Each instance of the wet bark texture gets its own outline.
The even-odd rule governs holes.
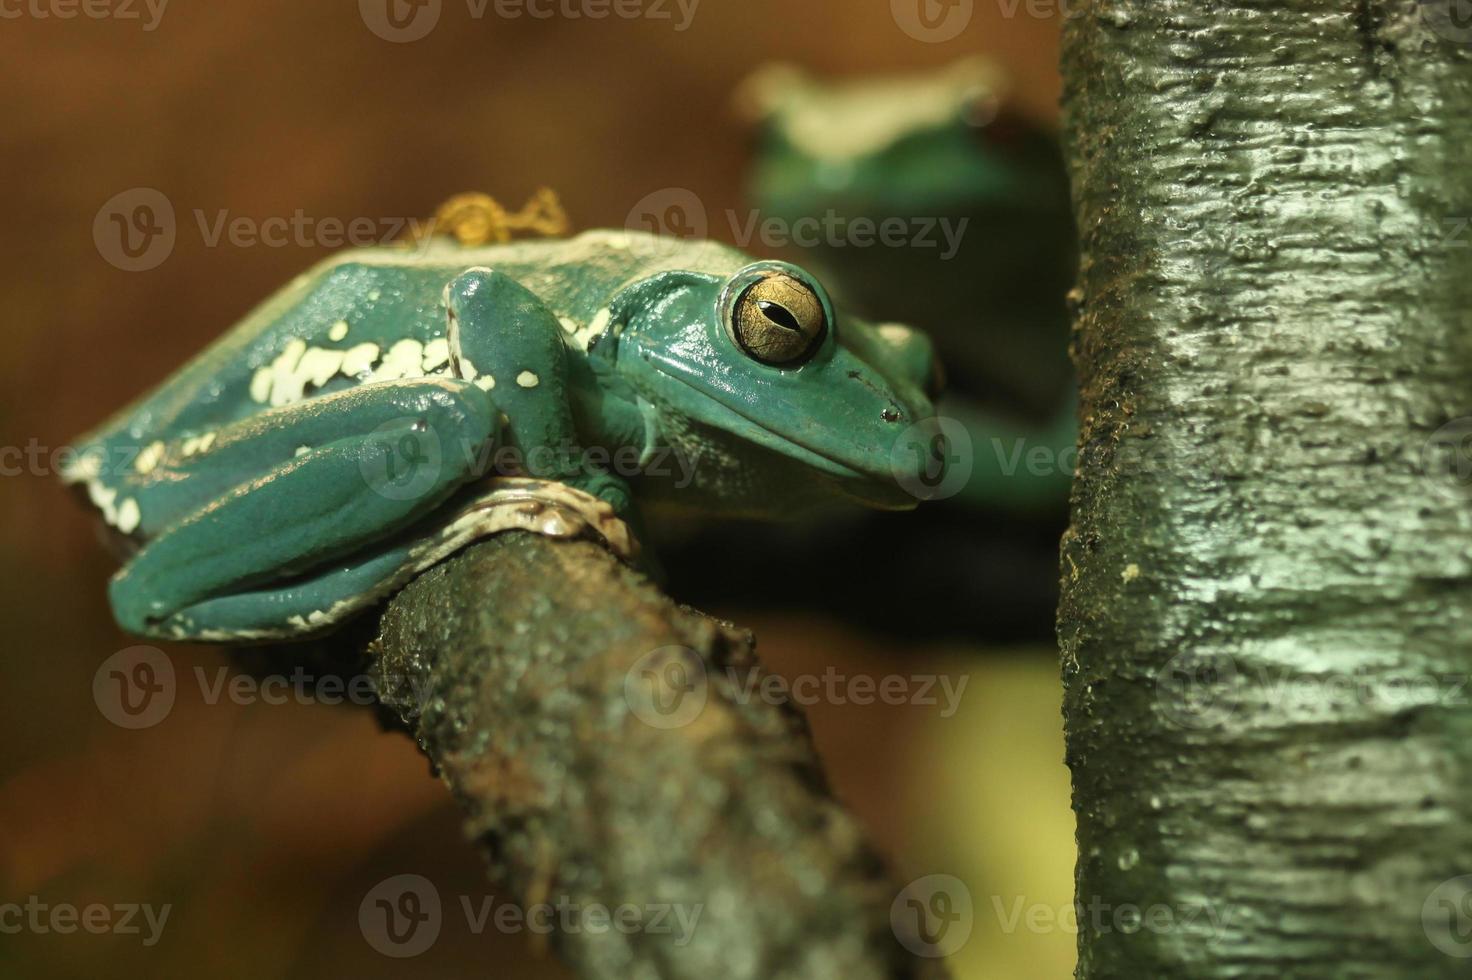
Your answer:
[[[1084,252],[1073,350],[1082,385],[1080,470],[1063,550],[1060,621],[1069,752],[1079,830],[1080,977],[1457,977],[1472,971],[1472,846],[1472,497],[1464,479],[1472,393],[1472,28],[1465,4],[1376,0],[1094,0],[1065,26],[1065,112]]]
[[[386,704],[400,715],[464,807],[468,833],[484,846],[495,882],[511,889],[523,905],[569,903],[580,908],[676,904],[698,919],[692,933],[649,931],[570,930],[552,939],[579,976],[589,978],[869,978],[931,976],[929,962],[912,958],[891,933],[888,909],[897,892],[853,818],[832,800],[800,715],[758,699],[738,699],[730,668],[743,680],[756,665],[751,635],[676,604],[600,547],[514,532],[484,542],[422,576],[392,600],[385,614],[373,670]]]

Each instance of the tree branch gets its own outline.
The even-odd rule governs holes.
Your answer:
[[[571,929],[554,940],[567,960],[586,978],[872,978],[934,975],[931,963],[911,958],[890,933],[889,909],[896,892],[853,818],[831,799],[801,718],[791,710],[739,695],[732,673],[757,669],[750,635],[675,604],[597,545],[513,531],[488,540],[423,575],[391,601],[384,617],[373,673],[387,705],[401,716],[465,809],[469,831],[484,846],[493,874],[526,904],[566,902],[574,907],[669,904],[698,918],[694,933]]]

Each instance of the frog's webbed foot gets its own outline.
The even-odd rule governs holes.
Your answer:
[[[558,481],[608,504],[619,519],[628,522],[634,514],[634,503],[632,493],[627,482],[620,477],[604,472],[591,470],[580,474],[564,478]]]
[[[179,612],[222,596],[248,595],[262,584],[289,580],[359,552],[366,545],[410,527],[473,477],[478,448],[490,441],[495,425],[494,406],[476,386],[456,379],[415,379],[365,385],[263,414],[221,429],[207,450],[188,457],[157,482],[157,493],[144,488],[137,495],[146,521],[155,507],[164,512],[184,502],[166,497],[172,487],[191,485],[188,469],[203,475],[210,495],[191,501],[112,579],[109,592],[118,623],[131,632],[152,636],[178,636],[177,623],[165,624]],[[197,629],[220,631],[217,625],[197,616]],[[215,487],[228,473],[234,483]]]
[[[498,477],[471,485],[424,520],[341,563],[331,563],[307,576],[217,596],[173,612],[155,623],[148,633],[166,638],[225,642],[302,639],[326,632],[384,600],[425,571],[477,541],[507,531],[520,530],[560,539],[584,538],[599,541],[622,560],[639,563],[640,545],[629,525],[615,514],[611,504],[561,483],[526,478]]]

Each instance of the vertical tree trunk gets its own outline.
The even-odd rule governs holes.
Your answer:
[[[1453,977],[1472,969],[1472,822],[1472,494],[1462,477],[1472,395],[1472,19],[1458,0],[1097,0],[1077,4],[1064,38],[1065,110],[1084,252],[1074,350],[1082,386],[1080,470],[1063,551],[1060,619],[1067,732],[1081,850],[1078,873],[1080,977]]]

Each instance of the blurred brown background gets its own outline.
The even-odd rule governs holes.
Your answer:
[[[557,189],[579,228],[623,224],[634,203],[659,188],[688,187],[714,212],[738,206],[752,146],[730,107],[731,90],[759,62],[783,58],[835,75],[928,66],[982,51],[1010,70],[1019,106],[1044,121],[1055,116],[1057,19],[1050,4],[976,0],[972,22],[954,41],[924,44],[900,30],[888,0],[702,0],[687,31],[658,19],[471,18],[464,0],[446,0],[438,27],[414,43],[391,43],[370,32],[354,0],[169,4],[156,24],[140,0],[98,19],[61,0],[8,0],[0,6],[0,157],[6,182],[0,446],[43,451],[9,464],[0,482],[6,647],[0,662],[0,902],[171,904],[160,942],[144,947],[142,935],[0,931],[0,975],[23,977],[563,976],[526,935],[471,934],[457,900],[494,895],[445,795],[408,739],[380,733],[367,711],[318,705],[208,704],[194,669],[212,681],[228,661],[208,648],[168,648],[179,678],[177,703],[163,722],[138,732],[115,727],[97,709],[91,689],[99,663],[132,643],[110,624],[103,587],[113,567],[87,515],[49,473],[46,455],[167,374],[267,294],[331,250],[318,243],[211,247],[196,217],[375,219],[423,217],[452,192],[477,188],[518,204],[538,184]],[[1052,652],[891,643],[860,635],[818,609],[801,618],[732,608],[712,610],[756,629],[767,665],[787,677],[835,666],[845,674],[932,673],[971,677],[959,713],[944,719],[934,707],[825,705],[809,713],[838,792],[860,814],[904,878],[943,871],[965,880],[975,902],[975,933],[953,959],[958,977],[1064,977],[1072,971],[1072,932],[1013,922],[1014,912],[1069,903],[1072,843]],[[432,878],[447,903],[447,925],[433,950],[407,963],[377,955],[358,932],[358,903],[374,882],[406,871]],[[142,186],[163,192],[177,213],[177,240],[166,260],[146,272],[121,271],[94,244],[93,221],[110,197]]]

